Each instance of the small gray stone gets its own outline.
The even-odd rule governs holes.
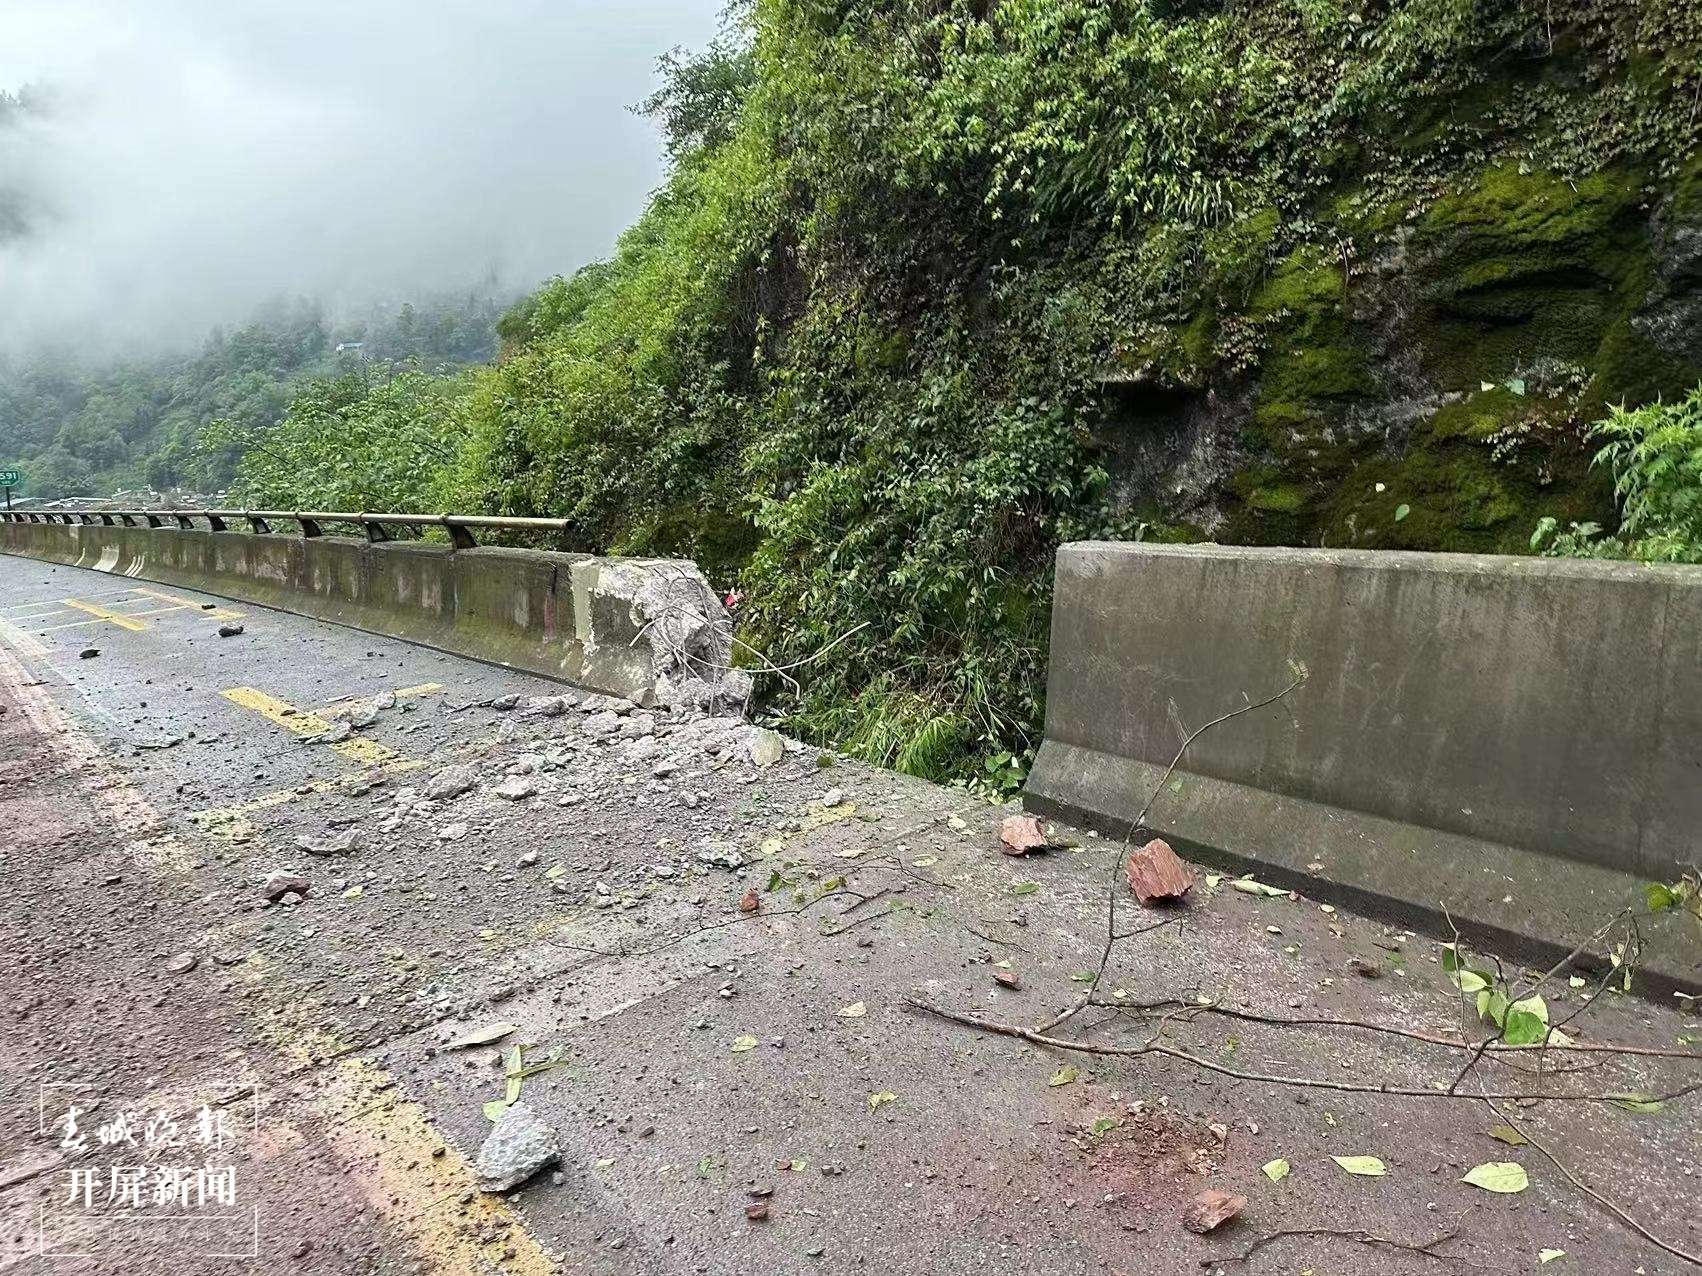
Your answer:
[[[538,791],[538,784],[528,775],[515,775],[507,778],[492,790],[498,796],[511,801],[520,801],[534,796]]]
[[[356,848],[358,841],[358,829],[348,829],[341,833],[321,838],[302,835],[297,837],[297,846],[308,855],[323,857],[352,854]]]
[[[479,1153],[476,1166],[480,1188],[487,1193],[502,1193],[520,1185],[540,1171],[559,1162],[561,1155],[558,1137],[554,1129],[545,1124],[525,1102],[517,1102],[506,1109],[494,1124]]]

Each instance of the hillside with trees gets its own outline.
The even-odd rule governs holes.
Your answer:
[[[195,353],[115,360],[66,350],[9,357],[0,351],[0,466],[24,470],[32,497],[101,496],[125,488],[221,490],[231,482],[243,452],[282,419],[295,397],[330,379],[364,392],[408,368],[440,373],[489,360],[496,351],[500,303],[486,296],[374,310],[362,317],[331,319],[314,303],[275,304],[232,332],[214,331]]]

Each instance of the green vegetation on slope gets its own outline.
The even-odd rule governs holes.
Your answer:
[[[645,106],[665,129],[674,172],[610,260],[549,284],[504,319],[505,358],[441,396],[455,460],[415,470],[414,498],[572,519],[583,548],[692,555],[744,592],[751,640],[782,664],[809,658],[856,625],[870,626],[800,671],[802,695],[775,703],[794,728],[913,771],[959,775],[1034,746],[1042,703],[1051,555],[1062,538],[1148,535],[1368,547],[1519,551],[1539,514],[1572,521],[1612,517],[1610,486],[1591,468],[1587,426],[1613,404],[1678,395],[1702,377],[1702,214],[1696,100],[1702,89],[1701,0],[753,0],[737,9],[732,33],[698,60],[672,62],[667,87]],[[257,490],[280,491],[257,453],[244,474]],[[312,411],[282,426],[309,441]]]

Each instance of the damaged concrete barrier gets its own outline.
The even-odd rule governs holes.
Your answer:
[[[1695,871],[1702,818],[1702,568],[1508,557],[1387,552],[1080,543],[1059,550],[1045,738],[1026,788],[1029,808],[1122,834],[1156,788],[1149,826],[1185,854],[1362,908],[1378,908],[1411,926],[1443,931],[1444,909],[1473,939],[1560,957],[1624,907],[1645,910],[1644,885]],[[1702,926],[1679,910],[1644,919],[1646,991],[1702,985]],[[1300,667],[1307,680],[1274,705],[1234,718],[1198,739],[1166,785],[1159,782],[1188,732],[1224,712],[1283,689]]]
[[[578,554],[486,547],[459,549],[428,543],[159,527],[2,522],[0,548],[10,553],[196,590],[310,616],[571,682],[591,689],[645,702],[688,704],[715,712],[741,712],[750,692],[749,676],[732,668],[732,626],[722,604],[694,564],[685,560],[609,558]]]

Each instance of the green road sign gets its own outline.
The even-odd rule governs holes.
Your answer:
[[[13,487],[20,486],[23,481],[23,474],[17,470],[0,470],[0,487]]]

